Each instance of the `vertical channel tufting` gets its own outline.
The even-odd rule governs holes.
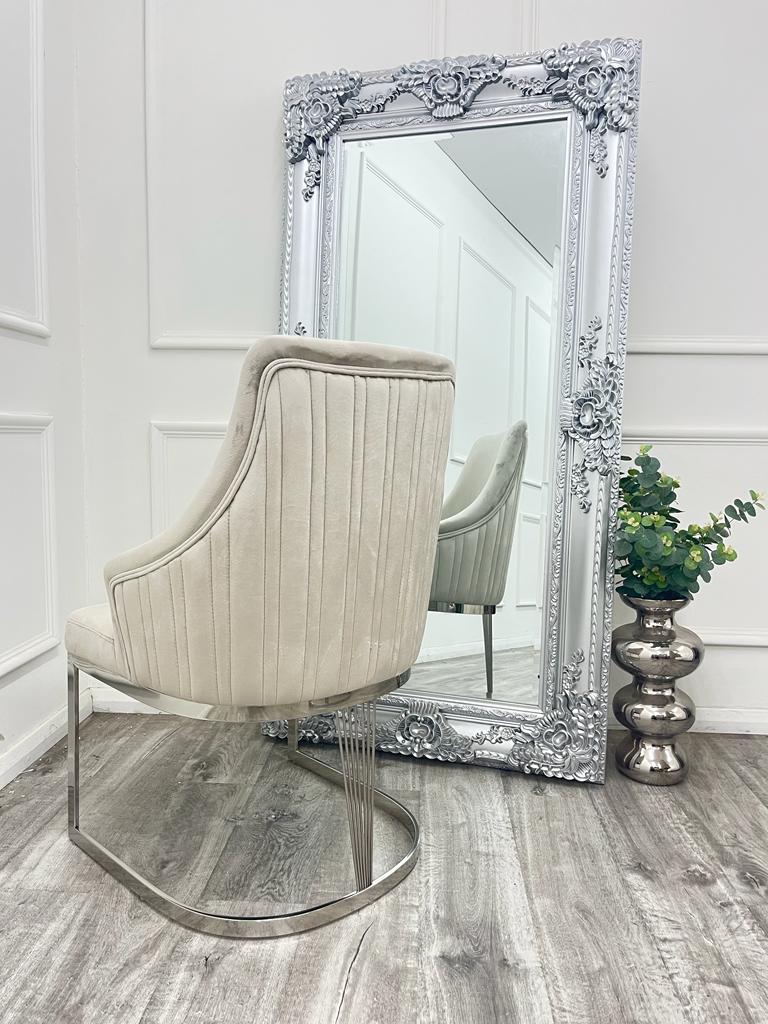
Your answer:
[[[323,605],[322,598],[325,565],[324,558],[327,506],[326,468],[328,455],[327,440],[327,375],[314,372],[310,373],[312,412],[312,479],[310,505],[310,536],[311,540],[308,567],[307,595],[308,607],[303,689],[304,698],[309,699],[316,697],[322,626]]]
[[[230,521],[231,511],[228,511],[210,530],[211,581],[211,600],[213,612],[213,628],[217,686],[221,701],[225,703],[231,701],[231,664],[230,651],[231,647],[230,578],[231,574],[229,548]]]
[[[386,457],[381,502],[382,524],[380,530],[381,541],[378,554],[376,594],[378,602],[378,611],[374,610],[371,631],[371,647],[374,653],[373,668],[369,667],[367,678],[379,678],[381,665],[388,653],[383,650],[382,637],[382,620],[391,554],[393,546],[390,541],[392,514],[394,468],[398,442],[399,411],[401,390],[399,381],[389,379],[387,383],[387,397],[388,405]]]
[[[203,701],[218,698],[217,688],[213,613],[212,609],[210,539],[208,535],[181,556],[184,577],[187,608],[190,661],[190,699]]]
[[[375,665],[378,655],[374,625],[377,607],[380,607],[382,564],[386,557],[386,546],[383,542],[384,510],[387,485],[390,467],[390,444],[391,380],[379,380],[370,382],[371,391],[376,393],[379,402],[375,405],[371,400],[371,416],[374,421],[370,428],[370,435],[378,438],[383,427],[384,444],[372,446],[371,459],[379,455],[380,472],[370,474],[370,493],[368,500],[372,508],[378,506],[378,526],[375,545],[372,555],[371,578],[362,584],[368,588],[370,596],[368,604],[370,614],[367,633],[368,641],[364,673],[361,664],[357,673],[367,680],[371,678],[371,662]]]
[[[172,569],[173,562],[166,567],[165,576],[168,590],[170,617],[170,623],[172,634],[172,646],[170,650],[170,669],[168,686],[172,688],[168,691],[179,696],[181,683],[180,650],[176,621],[176,603],[174,599],[174,591]]]
[[[511,477],[505,492],[499,499],[497,504],[474,523],[470,521],[452,534],[446,532],[440,539],[432,578],[431,599],[438,601],[452,601],[457,603],[498,605],[505,591],[511,546],[515,532],[525,454],[525,436],[514,428],[508,439],[518,446],[513,463],[508,464]]]
[[[279,588],[279,632],[277,676],[281,689],[281,701],[296,702],[302,699],[308,612],[308,567],[310,560],[310,548],[312,493],[312,457],[313,453],[311,384],[309,374],[304,368],[292,368],[281,373],[278,378],[281,409],[281,499],[279,519],[271,530],[282,537]]]
[[[416,545],[412,561],[416,569],[416,582],[411,590],[407,615],[407,646],[401,652],[401,662],[409,665],[415,660],[422,642],[426,621],[420,610],[428,603],[437,539],[437,532],[442,501],[441,488],[435,486],[435,481],[441,480],[447,456],[447,423],[449,388],[427,388],[425,421],[434,426],[425,431],[422,448],[423,462],[420,474],[419,505],[416,514]]]
[[[350,477],[350,526],[347,545],[345,596],[342,632],[344,645],[340,675],[346,682],[343,688],[347,690],[355,688],[350,679],[357,637],[354,627],[357,610],[358,583],[360,568],[360,551],[365,511],[363,502],[366,456],[367,385],[363,377],[353,377],[351,382],[353,395],[353,422],[352,426],[353,450]]]
[[[227,602],[227,613],[226,617],[228,636],[228,661],[229,665],[228,684],[228,697],[231,703],[233,701],[232,690],[232,600],[231,573],[232,550],[231,545],[231,529],[230,520],[231,514],[229,510],[226,517],[227,535],[227,551],[226,555],[227,573],[227,586],[226,590]]]
[[[218,687],[223,704],[231,701],[230,621],[229,606],[230,581],[229,546],[229,530],[230,514],[229,510],[211,530],[212,599],[214,610],[214,630]]]
[[[428,601],[437,540],[437,533],[442,502],[442,490],[435,486],[435,481],[442,478],[442,471],[447,458],[447,443],[443,447],[442,440],[446,434],[447,412],[447,388],[429,388],[427,398],[432,407],[428,409],[429,423],[437,421],[438,427],[427,432],[428,444],[424,447],[427,460],[424,475],[422,506],[418,516],[419,531],[416,563],[419,568],[419,586],[412,594],[409,612],[410,632],[409,636],[410,646],[406,653],[409,663],[415,661],[422,642],[426,621],[419,611]]]
[[[181,573],[181,564],[180,559],[175,559],[169,565],[169,576],[171,587],[175,628],[176,652],[178,671],[178,681],[175,693],[179,696],[184,696],[186,682],[189,678],[189,658],[184,601],[183,581]]]
[[[342,627],[345,612],[347,577],[347,553],[351,528],[352,504],[351,486],[354,443],[354,398],[352,380],[348,375],[329,374],[327,378],[327,442],[326,485],[328,498],[325,511],[325,532],[323,550],[322,613],[317,681],[317,694],[332,692],[341,686],[340,673],[343,662]]]
[[[350,558],[354,533],[359,515],[359,507],[355,508],[355,466],[360,457],[357,429],[358,408],[353,379],[351,390],[349,378],[343,382],[344,389],[351,392],[351,405],[350,409],[351,423],[349,428],[351,452],[348,462],[348,498],[347,527],[342,538],[338,539],[343,542],[343,555],[340,544],[339,563],[343,570],[341,577],[341,596],[339,674],[345,681],[344,690],[348,679],[347,652],[352,640],[347,624],[348,604],[350,595],[352,567]]]
[[[392,383],[398,394],[396,428],[394,434],[391,476],[389,483],[390,492],[388,505],[387,548],[382,580],[382,603],[376,640],[379,645],[379,656],[376,669],[377,677],[395,662],[396,626],[397,601],[399,596],[405,550],[405,522],[409,505],[408,488],[410,481],[410,471],[416,435],[416,382],[411,380],[397,380]]]
[[[184,577],[183,564],[183,560],[180,558],[176,559],[181,583],[182,603],[182,610],[183,614],[186,662],[187,668],[186,685],[182,690],[182,694],[191,698],[191,682],[192,676],[189,637],[189,624],[188,607],[186,589],[186,582]]]
[[[260,395],[262,411],[247,460],[232,467],[240,475],[214,518],[172,557],[116,582],[113,593],[128,670],[137,683],[197,701],[265,706],[327,697],[387,679],[410,666],[422,637],[432,571],[453,397],[452,381],[442,378],[305,363],[276,367]]]
[[[267,449],[264,468],[266,476],[265,514],[266,524],[264,570],[265,587],[264,612],[263,695],[265,702],[273,704],[278,702],[278,680],[277,676],[281,602],[280,588],[282,535],[281,518],[283,467],[282,419],[278,381],[281,375],[277,373],[267,393],[264,432]]]
[[[209,601],[211,624],[212,666],[216,692],[216,703],[221,703],[221,697],[219,679],[216,634],[215,602],[214,585],[212,538],[213,534],[211,530],[208,534],[207,557],[210,584]]]
[[[115,605],[119,621],[125,625],[119,633],[124,643],[116,645],[118,650],[123,649],[125,658],[125,666],[120,665],[117,667],[127,669],[127,675],[131,678],[137,678],[137,667],[133,649],[133,631],[128,626],[129,619],[125,599],[125,585],[121,585],[115,589]]]
[[[176,634],[173,607],[168,600],[171,593],[169,566],[162,566],[146,577],[148,602],[151,620],[150,630],[153,641],[154,662],[157,683],[165,692],[177,694],[179,685],[179,675]]]
[[[150,685],[156,687],[160,686],[159,669],[157,662],[157,654],[155,628],[155,623],[153,618],[149,593],[149,583],[148,576],[139,578],[139,598],[142,622],[144,633]]]
[[[408,596],[415,584],[414,574],[413,545],[416,523],[424,446],[424,428],[426,420],[426,381],[416,381],[416,421],[414,431],[414,443],[411,453],[403,558],[395,619],[395,662],[399,663],[404,637],[404,630],[408,628],[406,615],[408,602]]]
[[[436,421],[438,427],[425,432],[424,459],[420,480],[423,497],[417,517],[418,536],[415,561],[418,568],[418,586],[412,590],[408,613],[409,632],[408,639],[410,645],[404,653],[409,664],[413,663],[419,651],[426,626],[425,617],[418,612],[428,602],[437,538],[437,528],[442,500],[441,494],[434,486],[432,481],[439,476],[447,456],[447,448],[441,443],[445,427],[445,414],[446,410],[444,389],[427,388],[427,415],[429,424]]]

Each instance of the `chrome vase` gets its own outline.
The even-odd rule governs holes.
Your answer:
[[[671,785],[683,781],[688,771],[687,761],[675,744],[678,736],[692,727],[695,719],[695,705],[689,696],[677,687],[677,681],[695,670],[703,659],[704,649],[702,641],[694,632],[675,623],[675,615],[689,603],[688,599],[650,600],[621,596],[622,600],[636,612],[636,622],[615,627],[612,637],[612,658],[620,666],[634,678],[614,695],[613,710],[618,722],[629,730],[619,743],[615,756],[618,769],[633,780],[653,785]]]

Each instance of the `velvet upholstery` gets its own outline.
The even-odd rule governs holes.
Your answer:
[[[74,659],[97,659],[132,683],[171,695],[213,704],[279,705],[326,698],[384,681],[409,668],[417,656],[425,625],[453,403],[453,366],[442,356],[385,346],[277,336],[256,342],[245,358],[227,435],[207,480],[177,524],[146,543],[111,560],[104,569],[109,605],[78,610],[69,620],[65,642]]]
[[[443,504],[430,596],[431,602],[493,606],[501,602],[506,584],[516,521],[527,445],[527,424],[520,420],[509,430],[500,434],[481,437],[473,444],[457,482]]]

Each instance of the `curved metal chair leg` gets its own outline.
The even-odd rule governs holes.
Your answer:
[[[324,925],[363,908],[396,886],[414,867],[419,855],[419,826],[412,814],[402,804],[373,787],[373,768],[375,737],[371,721],[372,713],[349,708],[337,713],[348,717],[338,724],[348,746],[342,750],[342,772],[298,750],[296,721],[289,723],[289,758],[337,786],[345,787],[352,839],[357,889],[335,900],[287,914],[260,916],[233,916],[209,913],[179,902],[137,872],[81,828],[79,822],[79,670],[71,661],[68,667],[68,812],[70,840],[155,910],[183,926],[212,935],[237,938],[265,938],[293,934]],[[410,848],[403,858],[378,878],[372,878],[372,805],[388,813],[403,825],[411,840]]]

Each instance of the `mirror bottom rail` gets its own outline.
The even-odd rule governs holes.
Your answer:
[[[482,766],[583,782],[604,783],[606,725],[603,704],[593,691],[579,692],[574,686],[564,685],[556,694],[554,707],[544,712],[488,708],[437,701],[418,695],[391,694],[377,701],[376,730],[376,749],[382,752],[458,764]],[[335,715],[318,714],[299,720],[299,740],[304,743],[337,744]],[[262,723],[262,734],[278,740],[288,739],[288,722],[282,719]]]

